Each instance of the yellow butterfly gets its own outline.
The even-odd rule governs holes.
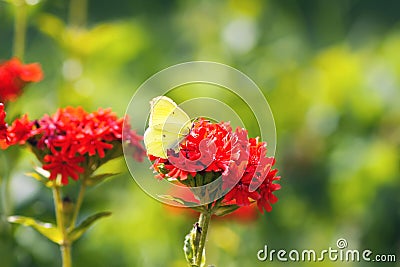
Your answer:
[[[184,138],[189,134],[192,123],[189,116],[180,108],[177,105],[173,100],[165,96],[160,96],[150,100],[151,110],[149,121],[149,125],[144,134],[144,141],[148,156],[151,155],[166,159],[168,149],[175,149]]]

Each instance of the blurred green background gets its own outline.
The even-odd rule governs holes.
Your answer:
[[[89,1],[86,13],[85,1],[29,0],[28,27],[25,62],[41,62],[46,79],[29,87],[18,101],[10,104],[10,117],[25,111],[32,118],[39,118],[45,113],[53,113],[59,106],[80,105],[90,111],[103,107],[110,107],[122,117],[135,90],[154,73],[174,64],[195,60],[210,60],[230,65],[245,73],[256,82],[269,102],[275,117],[278,137],[276,156],[282,187],[277,193],[279,199],[272,212],[244,222],[231,219],[213,220],[207,245],[208,263],[219,267],[254,266],[282,266],[286,264],[296,266],[343,266],[341,262],[300,263],[259,262],[255,253],[266,245],[272,249],[310,249],[321,250],[336,246],[337,238],[346,238],[350,249],[369,249],[376,253],[397,255],[398,263],[367,263],[372,266],[400,266],[400,11],[400,1],[366,1],[265,1],[259,0],[185,1],[139,0]],[[73,248],[74,266],[149,266],[184,267],[183,238],[197,219],[183,212],[172,211],[143,192],[132,179],[122,158],[110,167],[124,173],[88,191],[83,207],[82,217],[96,211],[111,210],[114,215],[95,225]],[[3,220],[0,224],[0,267],[61,266],[59,249],[30,228],[11,226]],[[13,214],[30,215],[46,221],[54,218],[50,191],[23,174],[31,169],[32,156],[26,152],[17,162],[12,174],[11,193],[13,201]],[[0,1],[0,59],[11,58],[13,32],[13,6],[6,1]],[[367,266],[362,262],[345,264],[347,266]],[[249,128],[250,135],[257,132],[257,128]],[[75,198],[73,186],[69,194]],[[233,104],[235,100],[228,99],[227,104]]]

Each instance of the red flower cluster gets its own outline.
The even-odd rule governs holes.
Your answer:
[[[77,108],[68,107],[58,110],[53,116],[45,115],[41,120],[30,121],[26,115],[21,118],[14,121],[11,126],[7,128],[8,145],[23,144],[27,143],[31,145],[35,154],[43,164],[43,169],[50,171],[50,180],[55,180],[59,174],[61,177],[61,183],[64,185],[68,184],[68,177],[78,181],[79,175],[88,170],[92,170],[102,164],[104,161],[121,155],[122,151],[120,145],[122,141],[123,119],[119,118],[109,109],[104,110],[102,109],[92,113],[88,113],[79,107]],[[130,130],[131,143],[135,146],[135,153],[134,157],[140,160],[144,154],[144,149],[140,144],[141,137],[137,135],[134,131]],[[114,152],[114,148],[120,150]]]
[[[272,157],[267,157],[266,154],[267,150],[265,142],[259,142],[257,138],[250,138],[249,140],[250,148],[248,162],[243,175],[240,180],[225,197],[225,201],[229,202],[233,201],[240,206],[246,206],[251,204],[250,199],[257,201],[258,208],[262,213],[264,208],[268,212],[272,210],[271,204],[273,204],[278,200],[276,196],[271,193],[281,188],[281,186],[272,182],[280,180],[280,176],[276,176],[278,169],[270,170],[275,163],[275,159]],[[259,182],[260,186],[254,191],[250,191],[250,184]]]
[[[5,121],[6,113],[4,110],[4,104],[2,103],[0,103],[0,148],[5,148],[7,145],[7,125]]]
[[[16,58],[0,63],[0,102],[6,102],[15,100],[22,92],[22,90],[27,83],[32,82],[37,82],[43,79],[43,74],[40,65],[37,63],[28,64],[24,65]]]
[[[159,158],[149,155],[150,160],[154,161],[153,168],[159,173],[158,178],[173,177],[182,180],[186,180],[189,174],[194,177],[198,171],[202,170],[206,172],[219,172],[223,173],[227,171],[232,160],[239,158],[241,149],[240,149],[243,144],[243,139],[239,139],[239,135],[233,132],[228,122],[215,124],[203,119],[198,119],[193,125],[189,134],[180,145],[179,152],[175,154],[173,150],[168,151],[168,159]]]
[[[265,142],[260,142],[255,138],[247,139],[247,133],[244,129],[238,128],[234,133],[229,123],[212,123],[203,119],[194,122],[189,134],[181,144],[178,154],[171,151],[168,152],[168,159],[159,158],[149,155],[149,159],[154,162],[152,166],[157,173],[158,178],[166,178],[170,177],[178,179],[182,184],[189,185],[186,181],[189,177],[193,177],[200,173],[203,177],[208,173],[213,173],[212,177],[216,178],[222,176],[224,188],[232,188],[224,197],[224,204],[236,204],[240,206],[247,206],[256,201],[261,213],[264,209],[271,212],[271,204],[275,203],[278,199],[272,193],[280,188],[279,184],[272,183],[281,178],[276,176],[277,170],[270,170],[275,162],[275,158],[266,156],[267,149]],[[260,186],[255,190],[250,190],[252,182]]]

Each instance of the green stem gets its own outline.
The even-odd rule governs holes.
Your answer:
[[[85,27],[87,19],[87,15],[88,1],[86,0],[70,0],[69,13],[69,22],[70,26],[74,27],[81,28]]]
[[[26,31],[27,25],[27,6],[24,0],[15,0],[15,17],[14,30],[13,51],[13,55],[23,61],[25,46]]]
[[[70,267],[72,266],[71,259],[71,246],[69,245],[63,245],[61,246],[62,260],[62,266],[65,267]]]
[[[199,224],[201,228],[201,233],[200,240],[195,260],[195,265],[197,266],[201,266],[202,259],[206,241],[209,226],[211,219],[212,214],[210,210],[208,208],[207,211],[200,214],[199,220]]]
[[[0,210],[2,210],[5,217],[13,213],[12,209],[11,196],[10,194],[11,178],[8,172],[7,174],[6,173],[0,180],[0,199],[2,204],[1,205]]]
[[[77,202],[76,202],[73,214],[70,225],[70,230],[74,228],[76,224],[77,218],[81,207],[86,189],[86,186],[85,179],[82,179],[80,187],[79,196],[78,194]]]
[[[0,177],[0,202],[1,200],[0,209],[0,235],[4,227],[6,229],[10,227],[9,224],[6,223],[6,219],[4,219],[10,214],[9,209],[9,205],[10,203],[8,199],[9,194],[8,193],[9,184],[7,180],[10,178],[5,176],[4,177]]]
[[[60,246],[61,253],[62,255],[62,266],[65,267],[71,267],[71,245],[68,239],[68,235],[64,219],[63,206],[63,204],[61,195],[60,188],[59,186],[54,186],[53,189],[53,194],[56,216],[57,226],[59,230],[60,230],[62,234],[63,240],[62,244]]]

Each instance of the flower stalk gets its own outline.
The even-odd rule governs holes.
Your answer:
[[[68,233],[66,224],[65,219],[63,207],[63,203],[61,195],[60,188],[58,185],[54,185],[52,189],[53,191],[53,195],[56,215],[57,227],[61,233],[62,237],[62,241],[60,245],[60,248],[62,256],[62,266],[65,267],[71,267],[71,245],[68,237]]]
[[[13,51],[13,55],[18,58],[22,60],[23,60],[25,47],[26,32],[27,24],[27,5],[24,0],[15,0],[15,15],[14,30]]]
[[[86,0],[72,0],[70,1],[69,12],[69,22],[70,26],[78,28],[84,28],[86,24],[87,19],[87,15],[88,1]]]
[[[200,229],[200,240],[198,244],[198,247],[194,250],[196,251],[195,260],[195,265],[196,267],[200,267],[202,262],[205,248],[205,244],[207,239],[207,236],[212,214],[210,210],[201,213],[199,217],[199,221],[198,221]]]
[[[2,203],[2,204],[0,208],[6,216],[13,213],[13,209],[11,201],[11,194],[10,196],[11,189],[10,191],[11,181],[10,174],[8,168],[5,168],[4,175],[1,177],[0,175],[0,199]],[[7,159],[5,159],[6,163],[7,164],[8,164]]]
[[[61,246],[62,260],[62,266],[65,267],[70,267],[72,266],[71,261],[71,246],[69,245],[63,245]]]

